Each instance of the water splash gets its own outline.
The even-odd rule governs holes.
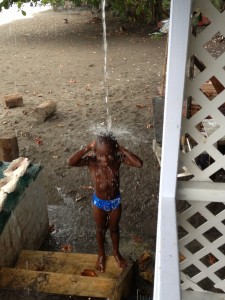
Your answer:
[[[63,199],[64,203],[69,206],[72,206],[70,205],[74,206],[74,202],[73,198],[70,197],[66,195],[66,194],[61,187],[56,187],[56,188],[61,199]]]
[[[112,124],[109,130],[108,126],[107,126],[99,124],[92,124],[89,129],[89,132],[92,134],[96,137],[101,134],[104,133],[106,134],[110,132],[111,133],[115,136],[115,138],[123,141],[130,142],[130,141],[134,144],[146,143],[150,142],[146,139],[146,135],[145,134],[140,132],[136,133],[130,129],[127,129],[127,127],[123,125],[123,126],[117,125],[119,126],[112,126]]]
[[[108,97],[108,85],[107,81],[108,77],[107,66],[107,49],[106,30],[106,18],[105,14],[106,0],[102,0],[102,15],[103,33],[103,39],[104,57],[104,81],[105,99],[106,104],[107,122],[107,129],[110,130],[112,125],[112,120],[109,106]]]

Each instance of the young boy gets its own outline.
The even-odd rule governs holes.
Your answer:
[[[120,145],[119,145],[114,136],[110,133],[98,135],[96,140],[89,144],[81,150],[72,155],[68,160],[68,165],[79,167],[88,166],[91,177],[94,185],[93,206],[93,212],[96,225],[96,233],[98,248],[98,256],[96,264],[96,269],[101,272],[105,272],[105,261],[106,259],[104,245],[106,229],[109,228],[113,246],[113,254],[120,268],[124,268],[127,266],[127,262],[122,256],[119,251],[119,223],[122,209],[121,207],[120,184],[119,171],[121,163],[123,163],[133,167],[140,168],[143,163],[141,159]],[[85,155],[93,150],[92,155]]]

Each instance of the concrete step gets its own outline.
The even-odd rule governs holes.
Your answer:
[[[0,289],[27,290],[31,292],[38,293],[79,296],[103,298],[107,298],[115,300],[128,296],[129,292],[132,274],[132,266],[130,263],[125,270],[121,270],[117,265],[114,259],[114,257],[108,256],[106,262],[106,269],[105,273],[96,272],[98,276],[96,277],[80,276],[84,269],[90,269],[94,270],[97,255],[87,254],[55,252],[33,251],[24,250],[22,251],[14,268],[8,268],[4,267],[0,269]]]

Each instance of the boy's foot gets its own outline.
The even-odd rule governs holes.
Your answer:
[[[127,263],[126,259],[122,257],[122,255],[118,252],[119,253],[114,253],[114,257],[116,261],[117,262],[119,267],[123,269],[125,269],[127,267]]]
[[[101,272],[105,272],[105,260],[106,262],[105,256],[98,256],[96,263],[96,270],[100,271]]]

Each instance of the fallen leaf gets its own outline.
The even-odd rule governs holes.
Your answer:
[[[133,235],[132,238],[136,243],[142,243],[143,242],[142,238],[137,235]]]
[[[76,83],[76,80],[71,79],[69,82],[70,83]]]
[[[72,246],[69,244],[64,244],[66,245],[62,245],[60,249],[60,251],[70,253],[68,252],[72,252]]]
[[[90,190],[95,188],[92,186],[83,186],[83,185],[79,187],[82,189]]]
[[[209,259],[209,264],[212,265],[216,262],[216,258],[212,255],[210,254],[208,255]]]
[[[81,276],[98,277],[96,276],[98,276],[94,270],[90,269],[85,269],[83,270],[85,271],[81,272]]]
[[[77,202],[85,198],[87,196],[83,195],[82,196],[78,196],[75,200]]]
[[[147,282],[153,283],[154,274],[153,273],[150,269],[146,271],[140,273],[140,277],[143,278],[143,279],[149,281]]]
[[[140,104],[136,104],[136,107],[139,108],[145,108],[146,106],[147,105]]]
[[[186,258],[184,255],[180,254],[179,255],[179,262],[182,262],[187,259]]]
[[[48,227],[48,232],[50,232],[50,233],[54,231],[55,231],[55,227],[53,222],[50,226],[50,223]]]
[[[36,137],[35,139],[35,143],[39,146],[44,144],[43,143],[40,137]]]
[[[152,262],[152,255],[146,251],[144,251],[144,252],[140,257],[138,260],[139,271],[143,271],[142,272],[147,270],[149,266]]]

